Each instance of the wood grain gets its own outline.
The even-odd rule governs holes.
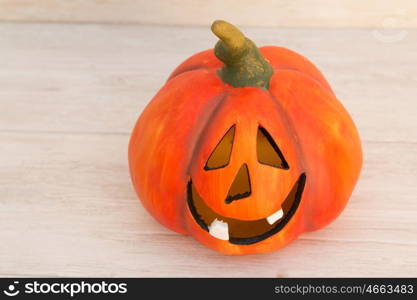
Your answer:
[[[415,30],[408,30],[405,38],[396,42],[381,41],[372,30],[277,29],[245,28],[246,33],[259,44],[276,44],[295,49],[313,60],[329,79],[334,89],[357,123],[364,143],[364,166],[360,181],[345,211],[334,223],[322,230],[305,234],[286,248],[270,254],[241,257],[224,256],[203,247],[191,238],[170,232],[151,218],[139,203],[131,186],[127,165],[127,145],[130,131],[138,115],[175,66],[193,52],[214,46],[215,41],[206,28],[117,25],[0,24],[0,261],[0,276],[184,276],[188,277],[259,276],[328,276],[417,276],[417,185],[417,150],[416,113],[417,77],[416,64],[417,36]]]
[[[417,2],[413,0],[369,0],[365,1],[357,0],[296,0],[259,0],[255,2],[251,0],[231,0],[227,1],[219,0],[206,1],[202,0],[182,0],[178,1],[166,0],[73,0],[69,1],[61,0],[0,0],[0,20],[7,21],[46,22],[119,23],[196,25],[206,26],[217,19],[225,19],[240,25],[257,26],[299,27],[320,27],[379,28],[417,28]]]

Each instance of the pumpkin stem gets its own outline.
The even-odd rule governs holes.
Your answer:
[[[236,87],[242,87],[249,86],[267,89],[269,88],[269,82],[273,72],[271,65],[266,61],[254,43],[250,39],[246,38],[240,30],[233,25],[223,20],[217,20],[212,24],[211,29],[214,34],[220,39],[213,50],[217,58],[224,62],[224,66],[217,72],[224,82]]]

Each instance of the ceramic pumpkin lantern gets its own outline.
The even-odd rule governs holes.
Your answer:
[[[211,29],[220,39],[214,50],[207,50],[190,57],[176,69],[142,113],[133,131],[129,146],[129,163],[133,184],[143,204],[150,213],[165,226],[179,233],[191,235],[204,245],[226,254],[245,254],[267,252],[285,246],[303,232],[319,229],[335,219],[344,208],[358,178],[362,162],[360,138],[350,116],[335,96],[328,83],[315,66],[303,57],[287,49],[273,46],[258,48],[235,27],[224,21],[215,21]]]

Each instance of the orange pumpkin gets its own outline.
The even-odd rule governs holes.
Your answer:
[[[319,229],[335,219],[345,207],[360,173],[362,158],[360,139],[352,119],[334,94],[326,80],[317,68],[305,58],[287,49],[273,46],[258,48],[235,27],[224,21],[215,21],[211,29],[220,39],[214,50],[203,51],[189,58],[177,68],[142,113],[132,133],[129,148],[129,164],[133,183],[138,195],[146,209],[165,226],[179,233],[191,235],[204,245],[226,254],[244,254],[268,252],[285,246],[303,232]]]

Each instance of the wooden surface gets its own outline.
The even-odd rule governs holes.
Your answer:
[[[413,0],[302,0],[227,0],[175,0],[69,0],[0,0],[0,21],[60,22],[109,23],[173,24],[190,25],[206,25],[217,19],[225,19],[236,24],[256,26],[304,27],[313,27],[320,28],[324,27],[373,28],[417,28],[417,1]]]
[[[164,228],[147,214],[137,199],[130,182],[127,164],[127,142],[136,118],[176,65],[193,53],[213,46],[216,40],[206,27],[180,27],[112,25],[3,24],[0,30],[0,276],[273,276],[417,276],[417,68],[417,31],[412,30],[393,32],[366,30],[348,30],[243,28],[259,45],[274,44],[291,48],[310,58],[324,73],[358,125],[364,148],[364,165],[360,180],[346,209],[338,219],[323,230],[305,234],[284,249],[270,254],[239,257],[224,256],[205,248],[190,237],[178,235]]]

